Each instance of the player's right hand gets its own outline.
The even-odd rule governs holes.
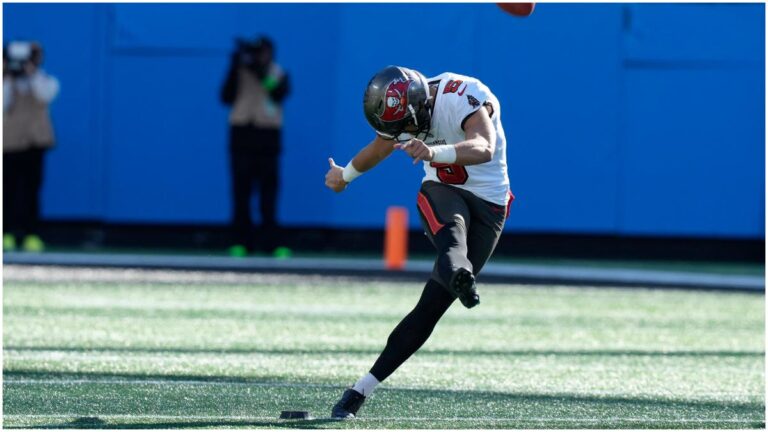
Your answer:
[[[339,166],[334,162],[333,157],[328,159],[330,166],[330,168],[325,177],[325,185],[329,188],[335,192],[342,192],[346,188],[348,183],[343,179],[343,168]]]
[[[434,151],[422,141],[414,138],[405,143],[395,143],[392,148],[404,150],[409,156],[413,158],[414,165],[420,161],[431,161],[434,157]]]

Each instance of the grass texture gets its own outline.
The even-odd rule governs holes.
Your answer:
[[[417,301],[423,285],[411,283],[370,282],[357,278],[129,270],[106,270],[5,266],[3,303],[3,427],[8,428],[302,428],[407,429],[578,428],[765,428],[764,295],[758,294],[694,291],[507,285],[481,285],[482,305],[467,311],[457,302],[448,312],[424,347],[375,391],[352,422],[329,421],[330,409],[342,392],[370,368],[393,328]],[[277,420],[281,410],[307,410],[314,420]]]

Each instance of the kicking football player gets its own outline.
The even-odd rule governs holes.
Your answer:
[[[478,79],[452,73],[444,73],[428,80],[418,71],[390,65],[377,73],[370,81],[365,92],[363,105],[366,118],[376,132],[376,137],[343,168],[329,158],[330,168],[325,177],[326,186],[340,193],[357,177],[371,169],[398,149],[406,152],[415,163],[422,160],[425,174],[417,199],[417,206],[425,232],[437,250],[437,258],[431,275],[416,306],[392,331],[384,349],[368,373],[344,393],[332,410],[332,417],[338,419],[352,419],[372,391],[425,343],[437,323],[456,298],[469,309],[481,302],[475,286],[475,278],[491,255],[499,239],[513,197],[509,189],[506,159],[506,141],[500,118],[501,110],[498,100]]]

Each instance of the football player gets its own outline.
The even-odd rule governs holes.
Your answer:
[[[338,419],[352,419],[372,391],[425,343],[438,321],[457,298],[468,309],[481,303],[474,279],[491,255],[501,234],[513,196],[510,192],[506,160],[506,140],[501,121],[501,108],[498,100],[484,84],[474,78],[447,72],[427,80],[419,71],[397,66],[388,66],[373,76],[365,90],[363,106],[366,118],[377,134],[345,167],[338,166],[330,157],[330,168],[325,177],[326,186],[336,192],[343,192],[354,179],[375,166],[396,150],[404,151],[416,162],[422,161],[425,174],[417,199],[417,206],[425,232],[437,250],[437,258],[431,275],[416,306],[392,331],[384,349],[368,373],[344,393],[332,410],[332,417]]]

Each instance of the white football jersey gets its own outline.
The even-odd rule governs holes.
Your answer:
[[[501,122],[501,108],[497,99],[485,85],[475,78],[451,73],[444,73],[427,80],[431,88],[436,87],[430,131],[424,142],[429,145],[455,144],[465,140],[464,123],[467,118],[485,105],[490,104],[493,110],[491,118],[496,134],[495,151],[491,160],[482,164],[464,166],[424,162],[425,176],[422,181],[436,181],[464,189],[487,201],[500,205],[506,206],[510,196],[506,157],[506,138]]]

